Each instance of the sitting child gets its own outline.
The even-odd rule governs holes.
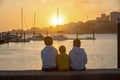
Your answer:
[[[52,46],[53,42],[53,39],[50,37],[48,36],[44,38],[44,42],[46,46],[45,47],[41,52],[42,66],[42,70],[45,71],[56,71],[57,69],[56,58],[58,54],[57,49]]]
[[[59,49],[60,54],[58,55],[57,56],[57,62],[58,70],[62,71],[61,70],[67,71],[65,70],[69,70],[70,66],[70,60],[69,56],[65,53],[66,51],[66,50],[65,46],[60,46]]]
[[[73,46],[72,50],[70,50],[69,54],[71,62],[71,70],[85,70],[86,69],[87,59],[87,55],[84,49],[85,48],[81,48],[81,41],[79,39],[75,39],[73,42]]]

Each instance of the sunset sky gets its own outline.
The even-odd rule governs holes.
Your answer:
[[[56,13],[58,7],[59,9],[59,16],[62,17],[63,21],[64,24],[71,22],[84,21],[94,19],[102,13],[104,13],[108,14],[112,11],[120,11],[120,0],[0,0],[0,32],[9,30],[21,28],[21,6],[23,9],[24,25],[24,29],[28,29],[34,26],[34,11],[36,14],[36,26],[41,28],[51,26],[49,25],[53,25],[52,20],[54,16],[55,18],[57,14]],[[87,17],[88,15],[88,19]]]

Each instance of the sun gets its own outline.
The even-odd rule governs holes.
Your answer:
[[[52,17],[51,22],[53,26],[60,25],[64,24],[63,23],[63,19],[60,15],[58,19],[56,18],[58,17]]]

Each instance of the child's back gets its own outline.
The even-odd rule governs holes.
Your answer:
[[[57,55],[57,60],[58,70],[69,70],[70,64],[70,59],[68,55],[64,53],[65,54],[61,54]]]
[[[57,55],[57,62],[58,70],[69,70],[70,66],[70,60],[69,56],[65,53],[66,50],[64,46],[60,46],[59,49],[60,53],[61,54]]]

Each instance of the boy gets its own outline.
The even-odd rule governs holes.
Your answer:
[[[85,66],[87,63],[87,57],[86,53],[83,48],[80,48],[81,44],[81,41],[79,39],[75,39],[73,42],[73,47],[71,51],[70,50],[69,54],[71,61],[71,70],[85,70],[86,69]]]
[[[53,39],[51,37],[47,36],[46,38],[45,36],[44,42],[46,46],[41,52],[42,64],[42,70],[45,71],[56,71],[57,70],[56,59],[57,53],[58,55],[57,49],[52,46],[53,42]]]

